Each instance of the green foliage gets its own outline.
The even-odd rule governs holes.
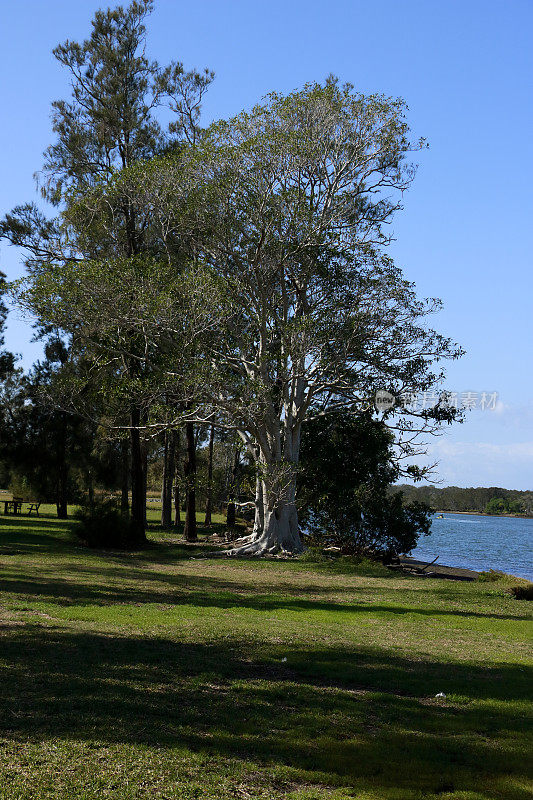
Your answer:
[[[487,504],[485,508],[485,513],[492,514],[500,514],[506,512],[508,508],[507,504],[503,498],[492,498]]]
[[[505,573],[495,570],[491,569],[487,571],[481,571],[478,575],[478,581],[483,582],[489,582],[487,583],[497,582],[502,580],[506,577]]]
[[[489,501],[485,507],[485,513],[490,514],[520,513],[524,511],[522,503],[518,500],[513,500],[507,497],[494,497]]]
[[[488,503],[495,498],[503,499],[508,509],[513,509],[513,513],[520,513],[533,514],[533,491],[524,491],[510,490],[500,487],[474,487],[465,488],[453,486],[442,488],[431,486],[413,486],[404,484],[398,487],[408,500],[416,500],[429,504],[433,509],[441,511],[459,512],[468,511],[485,512]]]
[[[75,534],[90,548],[105,549],[130,549],[132,544],[131,527],[131,521],[124,517],[116,500],[110,497],[109,499],[97,499],[90,505],[83,505],[76,511],[75,518],[80,522],[74,529]]]
[[[68,349],[59,336],[49,336],[45,342],[45,352],[43,361],[38,361],[27,375],[14,376],[5,387],[4,400],[9,409],[9,425],[2,444],[12,483],[20,485],[23,498],[27,499],[56,502],[59,513],[65,516],[67,502],[72,502],[80,498],[80,483],[84,482],[92,466],[91,453],[96,432],[94,425],[58,406],[54,391],[56,377],[61,371],[68,357]]]
[[[402,493],[389,493],[389,487],[399,473],[393,459],[392,437],[383,424],[373,419],[370,414],[359,415],[334,413],[313,419],[304,426],[301,450],[301,468],[299,476],[299,495],[302,506],[301,519],[308,532],[309,541],[316,544],[338,547],[342,553],[367,553],[388,557],[413,550],[420,534],[430,532],[430,512],[428,506],[415,502],[404,506]]]
[[[197,128],[201,97],[214,77],[210,70],[186,72],[180,62],[174,61],[163,67],[146,56],[146,19],[152,9],[151,0],[134,0],[127,6],[97,11],[92,22],[92,30],[89,38],[81,42],[67,41],[54,49],[53,54],[62,66],[70,73],[73,99],[54,101],[52,117],[57,140],[46,152],[43,172],[46,177],[43,194],[56,205],[67,195],[86,191],[103,178],[109,178],[115,171],[170,148],[183,138],[194,139]],[[172,115],[167,134],[154,114],[154,109],[164,105],[170,108]]]
[[[517,599],[530,601],[533,600],[533,583],[529,583],[527,584],[523,584],[511,587],[509,590],[512,595]]]
[[[298,557],[300,562],[313,564],[328,563],[331,559],[333,557],[325,553],[323,548],[316,545],[311,545]]]
[[[5,292],[6,288],[5,274],[0,270],[0,381],[3,381],[9,374],[13,372],[15,363],[15,359],[12,353],[2,349],[4,344],[4,332],[7,315],[7,308],[3,300],[3,296]]]
[[[4,335],[7,316],[7,307],[3,299],[6,289],[5,274],[0,270],[0,485],[5,486],[9,478],[9,471],[6,461],[6,449],[8,445],[9,430],[12,423],[11,416],[12,409],[10,402],[11,388],[17,377],[17,372],[15,368],[15,360],[14,355],[4,349]]]
[[[22,475],[12,472],[9,481],[8,488],[14,497],[17,496],[26,499],[35,497],[39,497],[30,483],[26,475]]]
[[[197,138],[201,98],[214,77],[210,71],[187,71],[177,60],[163,66],[147,57],[145,22],[153,7],[151,0],[133,0],[128,5],[96,11],[88,38],[82,42],[68,40],[54,49],[54,55],[68,74],[71,96],[52,103],[52,119],[55,141],[46,149],[39,181],[43,197],[57,209],[55,218],[49,219],[31,202],[17,207],[0,222],[0,236],[25,249],[28,272],[34,280],[35,317],[42,323],[51,324],[71,339],[73,357],[54,378],[54,403],[88,418],[103,397],[108,418],[124,427],[128,420],[135,430],[146,417],[146,382],[161,386],[160,374],[155,374],[154,351],[161,343],[160,339],[147,350],[143,336],[120,317],[119,286],[130,313],[135,304],[127,286],[126,272],[144,288],[142,320],[155,316],[147,304],[147,297],[160,298],[145,276],[150,266],[161,254],[161,240],[151,232],[150,209],[135,201],[125,189],[98,205],[102,188],[115,174],[164,152],[173,151]],[[132,431],[130,445],[132,514],[141,528],[144,484],[141,447],[137,430]],[[73,290],[71,266],[76,262],[80,269],[75,281],[83,297]],[[111,277],[115,288],[108,292]],[[74,360],[77,370],[69,368]],[[75,308],[82,312],[76,319]],[[54,417],[61,422],[59,411]]]

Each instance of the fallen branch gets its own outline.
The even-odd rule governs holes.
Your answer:
[[[426,565],[426,566],[421,569],[419,569],[419,572],[423,573],[424,572],[438,560],[439,556],[437,556],[433,561],[427,564]]]

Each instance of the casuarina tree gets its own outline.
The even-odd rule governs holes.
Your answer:
[[[137,258],[153,246],[146,239],[146,221],[141,210],[133,205],[127,195],[116,195],[104,220],[100,219],[94,224],[94,210],[86,199],[94,188],[111,179],[117,172],[164,152],[179,150],[184,142],[193,143],[197,135],[201,99],[213,77],[211,72],[186,71],[179,61],[163,67],[146,56],[146,18],[152,8],[151,0],[134,0],[129,6],[99,11],[94,16],[90,36],[83,42],[66,41],[54,50],[54,55],[70,76],[72,91],[70,99],[55,101],[52,106],[53,129],[57,139],[45,152],[44,164],[38,178],[44,198],[58,210],[50,220],[32,203],[15,208],[2,222],[0,233],[28,251],[27,266],[31,276],[45,269],[75,264],[86,259],[120,259]],[[132,504],[131,510],[136,539],[144,539],[145,487],[141,433],[145,412],[143,404],[135,401],[132,393],[129,411]],[[129,341],[121,364],[133,382],[143,380],[143,363],[138,337],[123,326],[122,335]],[[159,121],[157,111],[163,107],[170,110],[170,122],[165,129]],[[69,215],[75,206],[76,220]]]

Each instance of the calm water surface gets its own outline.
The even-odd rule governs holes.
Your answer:
[[[438,563],[477,570],[497,570],[533,580],[533,519],[454,514],[444,512],[444,519],[434,518],[430,535],[419,539],[418,545],[412,552],[412,556],[429,562],[439,555]]]

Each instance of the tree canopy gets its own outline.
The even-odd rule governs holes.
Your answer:
[[[117,173],[163,153],[176,151],[197,138],[201,100],[214,75],[209,71],[185,70],[181,62],[174,61],[163,67],[146,56],[146,19],[152,8],[151,0],[134,0],[127,6],[95,12],[90,36],[82,42],[66,41],[54,50],[55,57],[71,76],[71,98],[52,103],[52,123],[56,139],[45,152],[43,168],[37,175],[44,199],[56,207],[55,215],[49,218],[32,202],[17,207],[0,222],[0,235],[25,250],[28,273],[37,282],[57,275],[67,286],[69,270],[76,270],[76,284],[89,287],[88,276],[93,264],[106,264],[105,274],[109,276],[113,264],[122,284],[123,305],[134,304],[125,287],[127,269],[141,278],[140,257],[152,258],[158,247],[148,235],[149,221],[126,193],[108,196],[104,211],[94,208],[93,197],[98,188],[109,183]],[[97,353],[86,348],[82,357],[94,380],[96,372],[101,388],[109,388],[115,379],[127,386],[128,407],[123,402],[121,423],[130,429],[132,508],[132,541],[143,542],[145,521],[146,455],[140,432],[147,419],[144,391],[147,376],[144,337],[124,319],[112,336],[113,360],[101,371]],[[56,319],[53,324],[60,328],[70,342],[82,328],[91,328],[89,308],[97,306],[93,280],[83,321]],[[53,314],[34,308],[39,322],[47,324],[55,319]],[[72,359],[79,365],[80,351],[75,347]],[[101,345],[105,340],[105,330],[98,331]],[[163,115],[171,120],[165,125],[160,121]],[[105,319],[105,309],[100,308],[98,314]],[[66,294],[60,302],[68,306]],[[144,287],[149,276],[146,268]],[[115,399],[120,392],[112,391]]]
[[[357,413],[372,405],[376,390],[385,389],[396,396],[438,388],[443,377],[440,361],[460,356],[460,348],[427,326],[426,317],[440,307],[437,300],[418,300],[415,290],[387,254],[388,226],[415,172],[409,155],[423,146],[422,140],[411,144],[403,101],[375,95],[366,96],[330,77],[324,84],[311,84],[287,96],[272,94],[264,103],[228,121],[216,123],[176,151],[133,164],[87,192],[68,207],[62,219],[92,241],[102,241],[94,226],[111,229],[106,220],[122,197],[129,209],[142,209],[146,250],[110,259],[110,248],[67,266],[43,264],[19,294],[23,303],[41,318],[55,322],[82,344],[121,354],[129,381],[144,381],[151,399],[149,413],[162,408],[156,394],[181,393],[189,419],[208,420],[215,409],[225,424],[240,433],[259,476],[254,535],[236,553],[296,551],[301,547],[297,518],[296,485],[302,424],[307,417],[342,409]],[[403,456],[416,454],[416,434],[433,431],[456,415],[442,392],[433,408],[416,413],[400,403],[388,414]],[[162,422],[148,419],[148,413],[130,423],[136,428]]]

